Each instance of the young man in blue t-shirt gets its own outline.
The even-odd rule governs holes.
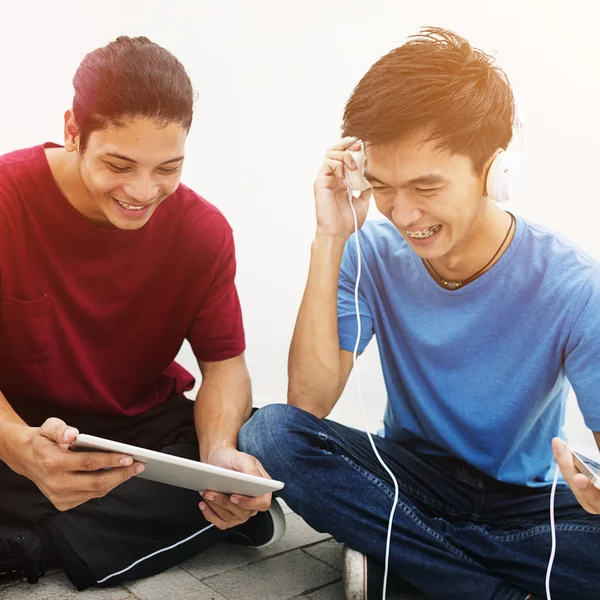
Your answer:
[[[510,143],[514,113],[513,95],[507,79],[490,57],[449,31],[428,28],[375,63],[353,92],[344,113],[344,141],[330,148],[314,186],[318,225],[312,247],[310,271],[290,351],[288,405],[275,405],[259,411],[240,433],[241,448],[258,458],[273,477],[287,481],[282,498],[315,529],[328,532],[352,549],[346,552],[347,597],[380,598],[388,518],[394,495],[393,482],[374,456],[366,434],[325,419],[339,399],[352,368],[357,329],[354,288],[358,273],[354,225],[343,168],[357,169],[350,152],[363,140],[366,154],[365,175],[373,187],[355,200],[362,253],[362,270],[358,298],[361,320],[360,354],[373,336],[377,339],[388,396],[384,437],[375,436],[377,448],[399,483],[399,497],[392,529],[390,567],[394,575],[429,598],[515,600],[545,596],[545,576],[551,549],[549,509],[555,457],[561,469],[555,508],[558,551],[551,578],[553,600],[598,598],[596,580],[600,567],[600,494],[577,469],[561,440],[568,385],[573,385],[588,428],[599,433],[600,281],[599,264],[561,236],[501,209],[489,198],[485,180],[493,160]],[[386,219],[364,223],[371,194]]]

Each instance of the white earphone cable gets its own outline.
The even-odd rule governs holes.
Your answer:
[[[554,507],[556,490],[559,473],[559,468],[557,464],[556,468],[550,496],[550,518],[552,542],[551,552],[546,574],[546,592],[547,600],[551,600],[550,587],[550,582],[551,572],[556,552],[556,535],[555,522]]]
[[[395,491],[393,505],[389,517],[388,528],[386,542],[384,575],[382,599],[385,600],[386,596],[387,584],[389,565],[389,558],[393,520],[398,500],[399,492],[397,480],[392,472],[380,456],[368,427],[364,411],[360,382],[357,367],[357,361],[358,351],[361,335],[361,326],[358,295],[359,285],[361,273],[361,252],[358,231],[358,224],[357,215],[353,203],[353,194],[351,189],[348,189],[349,201],[353,214],[357,255],[357,275],[355,287],[355,306],[357,321],[357,334],[356,341],[353,353],[353,366],[362,418],[366,433],[368,437],[375,455],[380,463],[391,478],[394,484]]]

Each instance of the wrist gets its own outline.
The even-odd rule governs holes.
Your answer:
[[[1,453],[0,458],[6,464],[14,471],[21,475],[26,475],[27,470],[26,466],[27,462],[26,455],[29,449],[34,430],[25,424],[12,422],[2,422],[0,425],[0,437],[1,441],[0,448]]]
[[[236,445],[229,442],[215,442],[210,444],[204,445],[200,444],[200,461],[204,463],[212,464],[216,455],[224,449],[231,450],[237,450]]]
[[[340,244],[345,245],[350,236],[352,232],[340,233],[333,233],[319,227],[317,227],[314,240],[315,241],[323,244],[338,245]]]

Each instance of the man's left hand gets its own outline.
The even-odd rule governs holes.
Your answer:
[[[579,472],[575,465],[573,456],[565,442],[558,438],[554,438],[552,443],[555,459],[565,479],[576,498],[582,507],[588,512],[592,514],[600,514],[600,490],[596,488],[585,475]]]
[[[199,505],[206,519],[220,529],[225,530],[242,524],[259,512],[267,511],[271,505],[273,495],[270,493],[254,498],[235,494],[230,496],[212,491],[201,493],[203,500]],[[213,465],[256,476],[271,479],[271,478],[257,459],[250,455],[229,447],[222,447],[213,452],[206,462]]]

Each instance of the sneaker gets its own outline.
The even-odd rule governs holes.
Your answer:
[[[384,568],[380,563],[345,545],[343,551],[343,561],[344,565],[343,578],[346,600],[368,600],[381,599],[383,592],[383,584]]]
[[[277,500],[274,499],[268,511],[259,513],[237,528],[227,539],[228,542],[241,545],[257,548],[265,548],[280,540],[284,535],[286,528],[285,516],[281,507]]]
[[[343,559],[344,565],[343,578],[346,600],[381,600],[383,595],[384,565],[379,562],[344,545],[343,552]],[[390,600],[428,600],[409,584],[401,580],[396,574],[389,572],[388,577],[386,597]]]
[[[37,583],[40,576],[45,574],[42,557],[42,543],[40,537],[33,529],[22,526],[11,525],[2,523],[0,527],[0,581],[6,581],[20,579],[24,576],[30,584]]]

